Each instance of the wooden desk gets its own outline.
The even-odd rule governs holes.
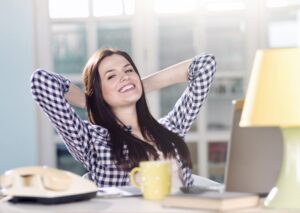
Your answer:
[[[97,198],[87,201],[70,203],[66,204],[52,205],[30,204],[13,204],[8,202],[0,203],[0,213],[63,213],[96,213],[100,212],[109,213],[197,213],[211,213],[214,211],[196,210],[187,209],[165,208],[161,206],[161,202],[157,201],[150,201],[144,200],[140,197],[136,198],[119,198],[101,199]],[[249,209],[243,209],[231,211],[226,212],[243,213],[281,213],[300,212],[300,210],[295,211],[279,210],[273,210],[261,208],[253,208]]]

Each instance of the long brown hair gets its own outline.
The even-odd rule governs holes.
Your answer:
[[[104,127],[110,132],[110,143],[112,150],[112,157],[120,168],[128,171],[139,164],[140,161],[152,159],[158,159],[158,155],[156,149],[151,145],[141,140],[133,135],[126,129],[125,125],[120,125],[121,121],[115,116],[110,107],[103,98],[101,87],[101,81],[98,67],[103,59],[112,55],[115,54],[122,56],[130,63],[136,73],[141,77],[132,59],[126,52],[113,49],[102,49],[94,53],[87,63],[83,71],[83,76],[88,117],[89,121],[94,124]],[[136,109],[138,117],[138,124],[144,138],[150,138],[155,144],[158,150],[162,152],[165,158],[176,158],[176,152],[174,148],[176,148],[181,159],[185,165],[191,167],[191,160],[189,151],[186,144],[181,137],[167,129],[156,121],[149,111],[145,96],[144,90],[143,88],[141,97],[136,104]],[[125,146],[129,150],[125,154]]]

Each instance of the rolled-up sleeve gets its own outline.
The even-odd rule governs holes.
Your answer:
[[[170,130],[177,134],[181,137],[184,137],[191,126],[197,115],[203,103],[207,96],[213,80],[216,69],[216,63],[214,55],[201,55],[194,57],[189,67],[188,73],[188,77],[189,83],[187,87],[181,96],[176,103],[173,109],[164,117],[160,119],[160,123]]]
[[[87,159],[92,148],[90,144],[91,138],[87,122],[84,122],[70,105],[65,98],[64,95],[68,90],[69,88],[70,81],[66,79],[62,76],[55,73],[48,72],[44,70],[39,69],[34,72],[31,77],[31,89],[33,97],[49,118],[57,131],[62,137],[68,149],[71,153],[73,157],[81,162],[88,168],[89,166],[89,160]],[[103,134],[103,138],[107,136]],[[101,131],[105,133],[108,131]]]

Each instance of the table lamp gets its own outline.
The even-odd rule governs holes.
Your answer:
[[[283,135],[283,158],[280,172],[276,184],[269,193],[264,203],[266,207],[275,208],[296,209],[300,209],[300,48],[285,48],[281,49],[276,49],[258,50],[256,54],[247,92],[246,94],[244,106],[240,122],[240,127],[279,126]]]

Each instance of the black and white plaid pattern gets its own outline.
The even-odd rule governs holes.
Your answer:
[[[68,90],[70,81],[59,75],[39,69],[33,73],[31,80],[31,89],[34,98],[48,116],[57,131],[62,137],[68,149],[74,158],[82,163],[90,173],[92,178],[99,187],[108,186],[122,186],[129,185],[129,176],[128,172],[118,169],[112,159],[111,152],[111,148],[109,144],[110,136],[108,130],[100,126],[94,125],[85,120],[81,120],[64,97],[64,95]],[[200,56],[196,56],[189,67],[188,78],[190,83],[169,114],[158,121],[167,128],[182,137],[185,136],[192,123],[195,119],[208,93],[216,68],[216,63],[213,55],[204,55]],[[189,168],[185,167],[177,153],[176,158],[182,170],[184,185],[193,185],[193,180]],[[128,153],[126,147],[124,147],[124,153]]]

